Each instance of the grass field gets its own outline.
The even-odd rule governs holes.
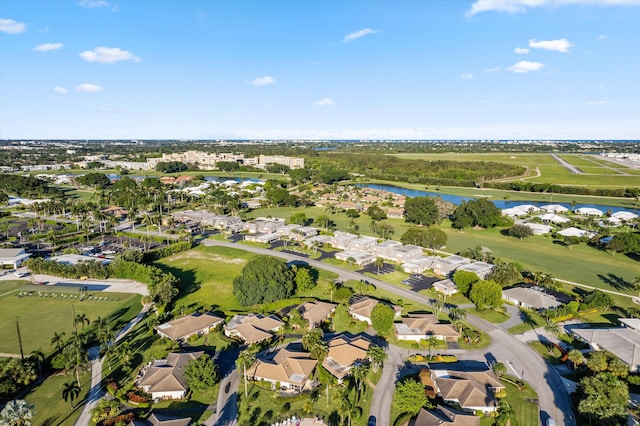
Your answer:
[[[64,384],[73,380],[75,376],[68,374],[62,374],[50,376],[41,384],[26,395],[25,399],[34,405],[35,409],[35,414],[31,421],[33,425],[68,426],[73,426],[80,415],[83,408],[82,402],[86,399],[90,389],[90,373],[85,373],[81,375],[81,391],[78,397],[74,401],[73,409],[70,402],[65,402],[62,396],[62,389]]]
[[[588,173],[594,174],[577,175],[572,173],[558,162],[548,153],[457,153],[435,154],[414,153],[410,154],[396,154],[396,156],[403,158],[429,160],[443,159],[461,161],[492,161],[528,167],[530,172],[528,177],[516,177],[512,180],[523,180],[540,183],[544,182],[565,185],[600,187],[637,187],[637,171],[614,163],[591,163],[587,164],[586,158],[594,157],[601,161],[599,157],[582,154],[561,154],[563,158],[576,167],[588,165],[594,169]],[[624,171],[629,175],[618,173],[603,166],[605,165]],[[541,171],[538,177],[536,170]],[[595,170],[602,168],[602,172]]]
[[[72,304],[76,315],[84,313],[91,322],[99,316],[110,319],[116,330],[137,314],[140,308],[140,295],[117,293],[98,293],[103,296],[108,296],[109,300],[92,300],[64,299],[47,297],[31,296],[18,297],[16,290],[29,282],[23,281],[0,282],[0,312],[2,312],[0,323],[0,352],[19,354],[19,347],[16,328],[16,319],[18,320],[22,339],[24,352],[27,354],[36,349],[41,349],[47,354],[53,351],[50,341],[54,332],[65,332],[68,337],[73,329]]]

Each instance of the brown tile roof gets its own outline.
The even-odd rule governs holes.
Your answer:
[[[236,335],[249,344],[256,343],[271,338],[270,331],[275,331],[285,324],[273,315],[266,317],[261,314],[250,314],[248,315],[237,315],[233,317],[226,327],[228,335]]]
[[[148,387],[148,393],[161,392],[187,391],[187,387],[186,380],[183,374],[184,368],[189,361],[199,358],[205,352],[201,351],[200,352],[178,353],[169,353],[165,360],[156,361],[151,365],[136,385],[140,387]]]
[[[367,358],[366,353],[371,343],[362,336],[358,336],[352,337],[344,334],[333,339],[328,342],[328,352],[322,365],[331,373],[338,378],[342,378],[348,375],[351,368],[355,361]]]
[[[183,339],[198,332],[205,329],[208,333],[208,329],[213,328],[224,321],[223,318],[221,318],[209,313],[205,313],[203,314],[194,314],[165,323],[155,327],[155,330],[159,333],[173,340],[178,340]]]
[[[318,301],[316,302],[309,302],[302,304],[297,308],[301,314],[303,318],[309,322],[310,328],[320,323],[328,317],[335,309],[337,305],[335,304]]]
[[[478,372],[452,371],[446,371],[444,377],[441,372],[434,372],[436,377],[435,380],[440,393],[445,400],[457,400],[462,408],[471,407],[492,407],[496,405],[496,401],[491,389],[503,389],[504,387],[495,374],[489,370]]]
[[[431,410],[421,409],[414,421],[409,423],[412,426],[480,426],[480,417],[474,415],[457,412],[446,406],[438,405],[435,410]]]
[[[368,318],[370,318],[373,308],[380,302],[377,300],[369,297],[365,297],[354,303],[349,306],[349,313],[352,315],[359,315]],[[396,315],[399,315],[399,312],[401,312],[402,308],[391,304],[391,307],[394,311]]]
[[[148,422],[153,426],[187,426],[191,424],[192,419],[188,417],[186,418],[180,418],[169,416],[165,414],[157,413],[153,412],[148,418]]]
[[[255,364],[247,371],[247,375],[256,379],[265,379],[289,383],[303,386],[317,364],[317,360],[310,359],[308,352],[294,352],[283,348],[275,354],[270,354],[257,360]]]

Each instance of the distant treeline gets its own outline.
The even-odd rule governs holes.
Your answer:
[[[35,198],[42,197],[53,198],[61,197],[64,195],[63,191],[51,186],[45,181],[32,176],[24,176],[13,174],[2,173],[0,176],[0,189],[7,194],[14,194],[23,197]]]
[[[512,182],[487,182],[483,184],[484,187],[498,189],[527,192],[557,193],[582,195],[635,198],[640,195],[640,188],[626,188],[622,189],[606,188],[590,188],[574,186],[568,186],[546,183],[535,183],[518,181]]]
[[[322,168],[335,167],[366,175],[369,178],[414,183],[463,186],[481,185],[482,181],[522,175],[526,172],[524,167],[495,162],[475,161],[421,160],[405,159],[387,155],[368,155],[344,153],[339,155],[331,154],[320,155],[310,161],[314,166]]]

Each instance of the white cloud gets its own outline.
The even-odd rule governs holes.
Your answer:
[[[25,23],[15,21],[11,19],[4,19],[0,18],[0,32],[11,34],[18,34],[26,31],[27,27]]]
[[[603,40],[609,38],[609,36],[605,34],[602,34],[600,35],[595,39],[599,40]]]
[[[60,43],[45,43],[37,46],[33,49],[34,51],[45,52],[58,50],[62,48],[64,44]]]
[[[539,70],[543,68],[544,64],[537,62],[524,61],[520,61],[508,68],[508,70],[517,73],[526,73]]]
[[[322,99],[315,102],[314,101],[314,105],[321,107],[333,105],[336,103],[334,101],[326,97]]]
[[[484,12],[493,11],[511,13],[524,13],[531,9],[538,7],[556,7],[570,5],[589,5],[612,6],[640,6],[639,0],[476,0],[472,5],[470,9],[466,12],[467,16],[472,16]]]
[[[542,41],[537,41],[534,39],[529,39],[529,47],[533,48],[540,49],[555,51],[565,53],[569,53],[569,48],[573,46],[566,38],[561,39]]]
[[[485,68],[484,71],[487,72],[491,73],[494,72],[499,72],[501,69],[501,67],[493,67],[491,68]]]
[[[79,85],[75,87],[75,90],[79,92],[83,92],[94,93],[103,90],[103,87],[93,84],[88,83],[84,83]]]
[[[274,84],[276,81],[273,77],[269,76],[264,76],[255,79],[251,81],[247,82],[247,84],[255,86],[264,86]]]
[[[600,100],[601,101],[595,101],[587,102],[586,105],[589,106],[604,105],[612,103],[608,101],[604,101]]]
[[[79,56],[86,61],[90,62],[107,63],[114,63],[122,61],[142,62],[140,58],[132,53],[119,48],[101,47],[94,48],[96,49],[81,52]]]
[[[378,32],[378,31],[367,28],[346,35],[343,40],[344,44],[370,34],[374,34]]]
[[[473,79],[474,75],[471,73],[465,73],[460,76],[460,78],[465,80],[469,80]]]
[[[78,3],[81,7],[88,8],[97,8],[108,7],[112,5],[107,1],[105,0],[82,0]]]
[[[54,93],[61,94],[65,94],[69,91],[66,88],[58,86],[56,86],[52,89]]]
[[[518,54],[526,54],[530,52],[530,49],[518,47],[517,46],[514,50],[515,53]]]

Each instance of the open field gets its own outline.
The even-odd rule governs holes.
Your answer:
[[[638,186],[637,179],[637,171],[623,166],[609,163],[609,166],[623,171],[629,175],[618,174],[614,171],[603,166],[599,167],[594,163],[588,162],[584,158],[598,157],[581,154],[561,154],[562,158],[568,162],[580,168],[580,165],[588,165],[592,168],[591,175],[577,175],[572,173],[555,160],[549,153],[515,153],[475,153],[471,154],[461,153],[431,154],[418,153],[414,154],[395,154],[399,157],[412,159],[433,160],[442,159],[464,161],[493,161],[524,166],[530,168],[530,174],[526,177],[516,177],[511,180],[523,180],[540,183],[545,182],[566,185],[615,188]],[[540,171],[540,176],[537,176],[536,169]]]
[[[140,308],[140,295],[117,293],[100,293],[101,296],[107,296],[110,300],[90,300],[66,299],[47,297],[41,297],[37,295],[18,297],[17,292],[5,293],[4,289],[14,290],[18,285],[14,282],[1,282],[0,288],[0,308],[1,315],[0,328],[0,333],[3,337],[0,341],[0,352],[19,354],[19,346],[16,329],[16,319],[18,320],[25,354],[37,349],[41,349],[46,353],[51,353],[53,348],[49,342],[54,332],[65,332],[67,337],[72,333],[73,327],[72,304],[76,315],[85,314],[90,321],[94,321],[99,316],[106,318],[113,323],[114,329],[118,329],[137,314]],[[20,285],[29,284],[25,280]]]
[[[35,405],[35,414],[31,421],[33,425],[42,425],[73,426],[80,415],[84,406],[82,402],[86,399],[90,389],[90,373],[86,372],[81,375],[81,392],[74,401],[73,409],[70,402],[65,402],[62,396],[63,385],[75,379],[75,376],[71,374],[62,374],[49,376],[46,380],[26,395],[25,399]]]

